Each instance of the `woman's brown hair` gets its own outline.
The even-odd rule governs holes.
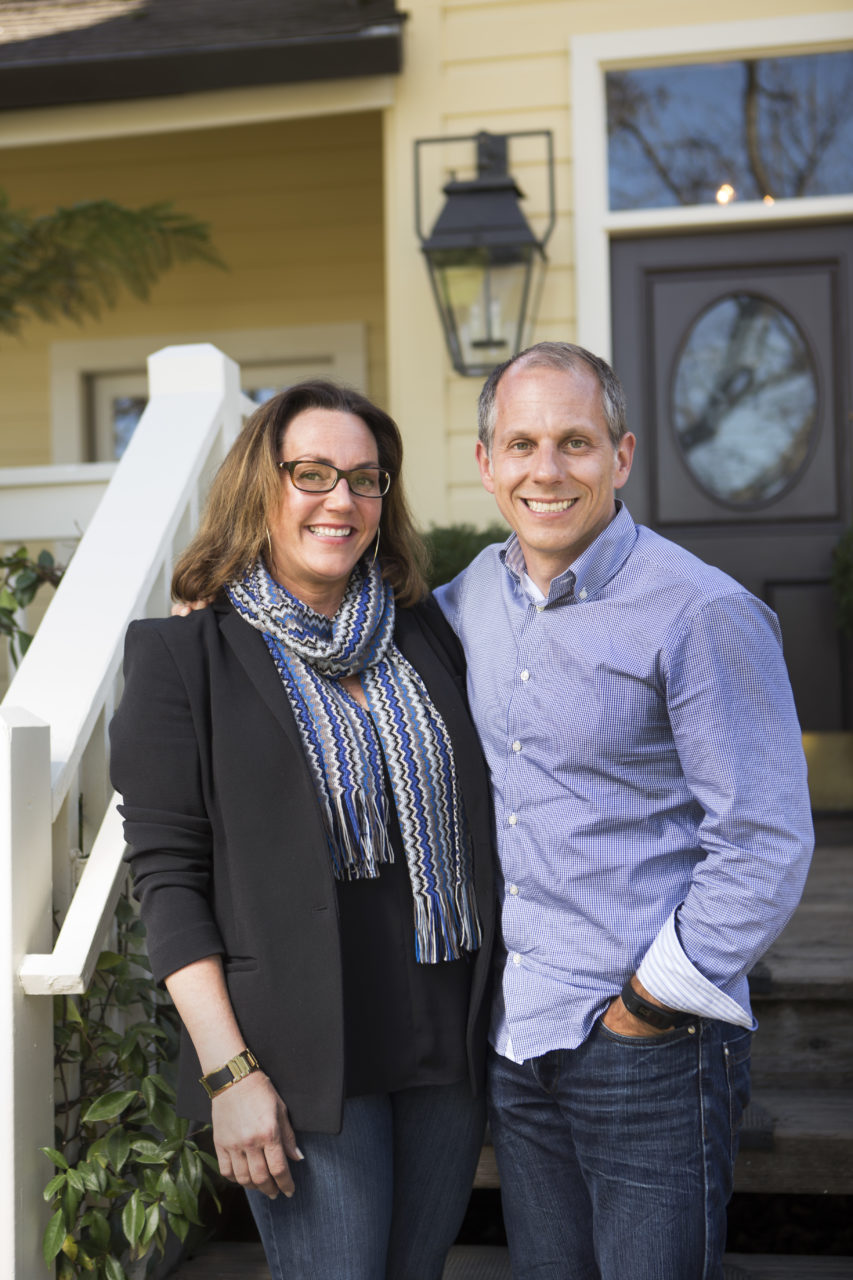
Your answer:
[[[376,440],[379,465],[392,475],[391,487],[381,504],[379,565],[402,607],[417,603],[427,592],[424,568],[426,561],[425,547],[413,524],[402,485],[402,439],[392,418],[355,390],[323,380],[299,382],[266,402],[248,419],[214,478],[199,530],[177,562],[172,579],[172,597],[186,602],[215,599],[227,582],[242,575],[248,565],[267,552],[267,529],[281,502],[282,473],[277,466],[287,426],[300,412],[317,407],[361,417]]]

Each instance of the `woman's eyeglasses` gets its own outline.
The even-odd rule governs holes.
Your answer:
[[[382,468],[369,466],[348,470],[341,470],[329,464],[310,460],[298,460],[289,462],[279,462],[277,467],[288,472],[295,487],[301,491],[311,493],[325,493],[333,490],[341,478],[346,478],[351,494],[358,497],[381,498],[388,493],[391,483],[391,474]]]

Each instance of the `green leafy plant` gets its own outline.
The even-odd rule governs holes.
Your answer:
[[[13,662],[17,665],[29,646],[32,636],[18,623],[17,612],[31,603],[39,589],[46,584],[57,587],[64,572],[64,566],[58,565],[49,551],[43,550],[35,560],[30,557],[26,547],[21,546],[13,553],[0,558],[0,635],[9,638]]]
[[[433,588],[449,581],[470,563],[479,552],[493,542],[505,542],[509,532],[506,526],[495,523],[480,531],[470,524],[462,523],[447,526],[434,526],[423,536],[428,548],[430,560],[429,585]]]
[[[853,637],[853,525],[842,536],[833,553],[831,582],[835,600],[836,614],[839,628],[847,634]]]
[[[125,897],[117,907],[117,949],[102,952],[87,994],[55,999],[55,1059],[58,1097],[56,1147],[42,1148],[57,1170],[43,1191],[54,1210],[43,1239],[43,1253],[48,1266],[56,1260],[58,1280],[88,1275],[98,1280],[128,1280],[129,1275],[149,1274],[165,1251],[170,1232],[183,1243],[193,1226],[201,1227],[200,1200],[206,1193],[219,1207],[212,1172],[219,1170],[214,1157],[199,1144],[207,1127],[191,1134],[189,1122],[175,1115],[175,1091],[171,1078],[178,1034],[176,1013],[154,981],[143,950],[144,927]]]
[[[98,317],[103,306],[115,306],[121,285],[140,299],[147,299],[151,286],[178,261],[198,261],[219,267],[224,266],[211,242],[208,225],[176,210],[170,202],[160,202],[133,210],[109,200],[86,201],[35,217],[27,211],[10,209],[7,197],[0,191],[0,332],[17,334],[26,320],[33,317],[48,321],[67,318],[80,324],[85,317]]]

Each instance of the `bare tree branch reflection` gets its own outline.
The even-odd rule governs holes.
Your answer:
[[[853,190],[853,51],[723,63],[609,72],[606,77],[611,170],[611,206],[617,208],[708,203],[723,183],[731,183],[740,199],[791,198]]]
[[[743,293],[728,295],[714,303],[694,322],[680,356],[673,384],[672,421],[683,458],[699,483],[714,495],[734,504],[751,504],[768,500],[785,490],[807,457],[816,417],[817,392],[811,355],[794,321],[773,303],[757,295]]]

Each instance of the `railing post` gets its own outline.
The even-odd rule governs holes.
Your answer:
[[[0,709],[0,987],[0,1246],[11,1280],[44,1280],[46,1269],[41,1250],[41,1238],[48,1216],[42,1193],[52,1169],[38,1147],[54,1144],[53,1053],[53,1018],[51,998],[25,996],[18,971],[27,951],[50,951],[52,939],[51,801],[49,727],[30,713],[11,707]]]

